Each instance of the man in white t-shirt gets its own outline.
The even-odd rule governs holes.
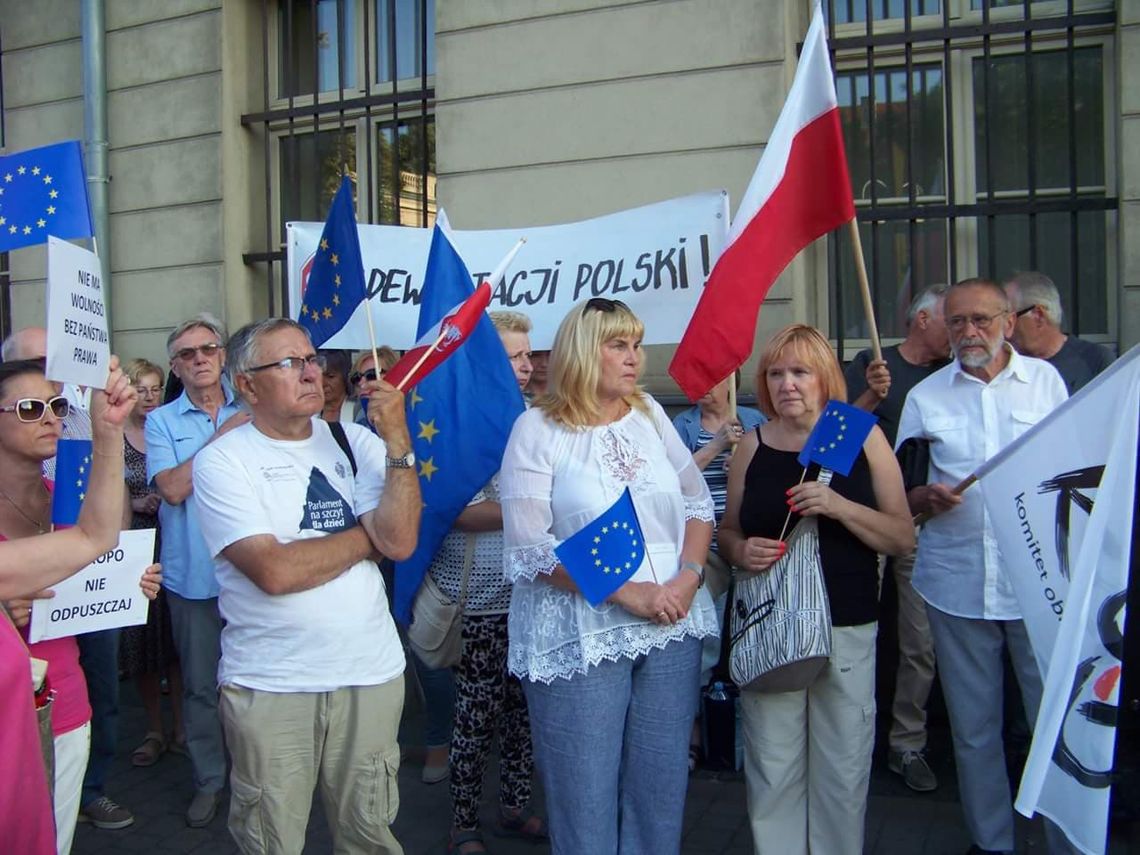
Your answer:
[[[220,709],[227,743],[233,758],[229,827],[242,852],[301,852],[313,791],[318,781],[337,852],[403,852],[389,828],[397,810],[398,724],[402,709],[404,658],[375,559],[382,555],[401,561],[411,555],[416,544],[421,501],[401,393],[380,379],[368,387],[369,417],[379,436],[355,424],[333,427],[318,418],[323,406],[321,363],[305,330],[289,319],[269,319],[248,325],[229,339],[227,368],[233,385],[251,411],[253,420],[211,443],[196,457],[193,478],[201,530],[215,562],[224,627],[219,671]]]

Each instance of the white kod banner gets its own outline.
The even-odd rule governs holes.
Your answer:
[[[490,310],[509,309],[526,313],[535,325],[530,337],[534,349],[549,349],[559,323],[574,303],[597,296],[624,301],[645,322],[645,344],[678,343],[702,293],[703,285],[724,244],[729,217],[727,192],[714,190],[583,221],[546,227],[488,230],[452,230],[453,240],[475,281],[490,274],[522,236],[527,240],[503,278],[495,283]],[[432,230],[393,226],[362,225],[358,226],[366,280],[378,342],[404,350],[415,343],[419,301]],[[289,286],[289,315],[296,318],[323,223],[293,222],[287,224],[287,259]],[[325,347],[363,349],[370,345],[363,306]]]
[[[1082,853],[1104,853],[1120,670],[1124,595],[1128,585],[1137,447],[1137,415],[1140,411],[1140,347],[1132,349],[1074,396],[979,469],[985,504],[1044,679],[1044,693],[1016,805],[1022,814],[1042,813],[1054,820]]]
[[[29,630],[29,642],[33,642],[107,629],[146,623],[149,602],[140,589],[139,582],[145,568],[153,562],[156,529],[122,530],[118,545],[76,574],[51,587],[55,594],[53,598],[34,601]]]

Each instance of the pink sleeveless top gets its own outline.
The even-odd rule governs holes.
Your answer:
[[[0,702],[0,757],[4,758],[4,773],[0,775],[0,840],[6,851],[42,855],[51,855],[56,852],[54,818],[42,757],[31,685],[29,656],[26,647],[6,616],[0,615]]]

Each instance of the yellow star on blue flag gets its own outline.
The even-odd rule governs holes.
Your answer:
[[[407,625],[411,617],[411,605],[430,564],[459,513],[499,469],[513,422],[524,410],[523,399],[508,358],[490,318],[484,313],[471,333],[454,354],[423,378],[407,397],[408,421],[421,427],[413,441],[415,455],[420,462],[420,485],[424,503],[416,551],[410,558],[397,564],[393,605],[396,618]],[[446,315],[475,292],[471,276],[445,232],[437,225],[434,231],[422,291],[417,337],[421,337]]]
[[[0,253],[46,242],[49,235],[65,239],[89,237],[94,234],[89,205],[85,170],[83,165],[81,144],[77,141],[68,141],[0,157]]]
[[[87,439],[59,439],[57,446],[55,484],[53,490],[51,520],[55,526],[71,526],[76,524],[86,493],[92,454],[92,441]]]
[[[806,442],[797,460],[805,468],[812,463],[817,463],[823,468],[829,469],[844,476],[848,475],[877,419],[873,414],[840,401],[830,400],[827,404]]]
[[[630,490],[626,487],[616,502],[599,516],[555,548],[555,553],[575,582],[579,590],[591,605],[596,607],[634,575],[644,559],[644,540]]]
[[[345,175],[334,197],[302,297],[303,303],[298,322],[309,331],[314,347],[320,348],[343,328],[365,297],[365,277],[353,204],[352,181]]]

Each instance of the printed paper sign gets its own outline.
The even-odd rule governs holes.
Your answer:
[[[107,381],[110,354],[107,318],[102,286],[100,261],[95,253],[55,237],[48,237],[47,348],[46,374],[49,379],[102,389]]]
[[[148,601],[140,589],[139,581],[145,568],[153,563],[155,529],[122,531],[118,545],[75,575],[54,586],[55,597],[34,601],[28,640],[34,642],[112,628],[144,624],[147,619]]]

